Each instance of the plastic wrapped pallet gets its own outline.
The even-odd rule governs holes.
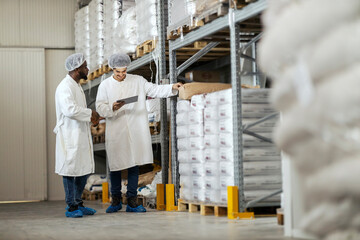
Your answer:
[[[221,187],[220,182],[220,177],[218,176],[205,176],[205,189],[210,190],[220,190]]]
[[[180,191],[180,198],[184,200],[191,200],[193,196],[193,192],[192,188],[188,188],[181,186]]]
[[[206,190],[205,193],[205,202],[210,203],[216,203],[216,204],[220,202],[220,190],[214,190],[210,189],[212,190]]]
[[[205,201],[205,189],[199,189],[193,188],[193,193],[192,200],[197,202],[201,202]]]
[[[117,27],[115,31],[116,32],[116,36],[115,47],[118,52],[125,53],[134,53],[136,49],[137,43],[138,45],[137,36],[136,10],[135,7],[131,7],[124,11],[123,11],[122,15],[119,20],[118,23]]]
[[[91,72],[99,68],[104,62],[104,17],[103,0],[94,0],[89,3],[89,16],[90,38],[90,64],[89,66]]]
[[[75,19],[74,23],[75,31],[75,51],[81,53],[83,53],[88,65],[90,65],[90,39],[89,18],[89,6],[87,6],[82,8],[75,13]]]
[[[186,7],[186,3],[185,0],[170,0],[169,3],[169,8],[168,12],[169,16],[169,24],[167,28],[167,35],[169,36],[171,32],[180,28],[185,25],[186,25],[190,26],[191,22],[191,18],[187,11]]]
[[[121,6],[122,8],[121,0],[105,0],[104,3],[104,57],[105,61],[113,54],[117,52],[117,50],[115,46],[115,41],[117,41],[115,29],[117,28],[118,22],[121,15]]]
[[[137,40],[139,44],[140,44],[148,40],[152,40],[154,39],[158,36],[157,27],[157,21],[156,17],[157,13],[156,0],[136,0],[136,7],[137,36]]]
[[[135,0],[122,0],[122,7],[121,5],[122,13],[123,13],[129,9],[132,8],[136,6],[136,4]]]
[[[213,8],[218,6],[222,4],[220,3],[223,1],[217,0],[196,0],[195,3],[195,5],[196,15],[200,15],[204,13],[206,11]]]

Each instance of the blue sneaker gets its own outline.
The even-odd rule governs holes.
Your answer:
[[[120,198],[120,197],[113,196],[112,203],[106,210],[106,213],[112,213],[117,212],[122,209],[122,204]]]
[[[146,209],[141,205],[138,206],[134,208],[129,206],[130,205],[127,205],[126,212],[146,212]]]
[[[84,214],[82,215],[94,215],[96,212],[96,210],[91,208],[82,206],[83,207],[79,206],[79,210]]]
[[[66,214],[66,217],[76,218],[83,217],[83,212],[79,210],[76,210],[71,212],[67,211],[66,210],[65,216]]]

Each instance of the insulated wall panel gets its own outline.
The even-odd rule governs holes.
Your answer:
[[[56,0],[0,0],[0,46],[20,47],[65,48],[74,48],[74,17],[76,9],[76,1],[70,0],[64,0],[60,1]]]
[[[7,48],[5,49],[0,49],[0,64],[2,68],[0,95],[0,109],[1,113],[0,123],[2,127],[0,138],[0,201],[21,200],[42,200],[46,199],[46,129],[45,106],[45,82],[44,49],[15,49]]]

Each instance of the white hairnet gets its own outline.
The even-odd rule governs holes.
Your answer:
[[[131,61],[130,57],[126,54],[114,54],[110,56],[108,60],[109,67],[113,69],[116,68],[123,68],[129,66],[129,65],[131,62]]]
[[[70,72],[81,66],[85,61],[84,55],[81,53],[77,53],[70,55],[65,61],[65,69]]]

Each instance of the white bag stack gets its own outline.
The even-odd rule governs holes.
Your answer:
[[[140,44],[148,40],[152,40],[156,38],[158,36],[157,27],[157,21],[156,17],[157,13],[156,0],[136,0],[136,9],[137,35],[137,39],[139,44]]]
[[[203,198],[205,202],[217,204],[226,204],[227,198],[227,186],[234,186],[233,131],[232,104],[232,90],[228,89],[203,95],[194,95],[191,99],[191,103],[183,100],[178,102],[177,127],[178,147],[179,151],[178,158],[181,165],[181,172],[184,173],[184,168],[191,168],[191,174],[184,176],[187,182],[192,175],[193,198],[186,200],[198,200]],[[243,166],[245,197],[247,201],[252,199],[262,193],[268,193],[281,188],[281,168],[280,153],[273,144],[243,133],[244,159]],[[250,123],[275,112],[268,104],[269,90],[265,89],[250,90],[244,89],[242,93],[243,101],[243,123]],[[271,139],[275,123],[279,119],[271,119],[253,127],[255,133],[267,138]],[[279,205],[279,195],[265,201]],[[180,172],[180,179],[184,177]],[[198,178],[203,178],[202,182]],[[248,119],[244,116],[251,117]]]
[[[167,35],[169,36],[171,32],[178,29],[178,28],[182,28],[184,26],[190,26],[192,21],[191,22],[191,17],[188,13],[187,9],[187,5],[186,1],[182,0],[170,0],[169,3],[169,8],[168,12],[169,16],[169,24],[167,28]]]
[[[262,68],[274,81],[273,103],[282,113],[282,121],[275,133],[276,143],[289,157],[295,163],[303,192],[300,202],[304,203],[304,213],[301,228],[316,238],[329,240],[336,239],[360,240],[360,209],[359,205],[360,197],[358,184],[360,180],[360,147],[360,113],[359,108],[360,90],[360,52],[356,51],[360,38],[360,21],[359,17],[360,1],[354,0],[333,1],[330,6],[326,0],[302,1],[285,1],[271,0],[263,19],[266,27],[264,37],[259,46],[259,58]],[[322,12],[317,9],[327,9]],[[342,37],[351,34],[349,38]]]
[[[83,53],[85,58],[89,67],[90,63],[90,39],[89,18],[89,6],[87,6],[82,8],[75,13],[75,22],[74,26],[75,28],[75,52],[79,53]]]
[[[137,44],[137,28],[136,15],[136,11],[135,7],[130,7],[129,9],[125,10],[119,20],[119,22],[116,31],[116,35],[117,41],[115,41],[115,47],[117,52],[125,53],[129,54],[135,52]]]
[[[253,200],[255,195],[264,192],[270,192],[281,188],[281,164],[280,153],[273,144],[250,135],[243,134],[243,165],[244,193],[246,201]],[[218,114],[219,149],[220,169],[221,194],[220,198],[223,203],[226,203],[226,186],[234,184],[234,169],[233,146],[233,131],[232,100],[232,89],[228,89],[217,92],[218,106],[219,111]],[[276,111],[269,105],[269,89],[242,89],[242,124],[249,124]],[[279,120],[275,118],[264,122],[248,129],[250,131],[267,138],[271,139],[275,123]],[[280,198],[277,196],[273,198],[264,200],[266,202],[272,202],[278,206]]]
[[[190,101],[186,100],[181,100],[177,102],[177,137],[178,155],[181,190],[181,198],[187,200],[205,201],[205,183],[204,181],[205,171],[203,163],[204,161],[204,146],[203,113],[203,109],[200,107],[192,107]]]
[[[90,65],[88,66],[91,72],[101,67],[104,62],[104,9],[103,0],[92,0],[89,4],[89,10],[90,44]]]
[[[121,0],[105,0],[104,3],[104,57],[105,63],[111,55],[115,53],[117,53],[115,45],[116,40],[117,41],[115,29],[117,28],[118,22],[121,15]]]

